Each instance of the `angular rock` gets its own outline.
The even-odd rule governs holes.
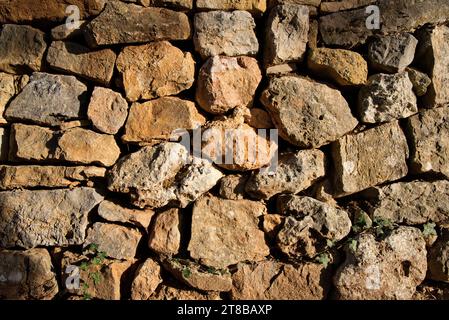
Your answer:
[[[9,139],[9,134],[7,130],[3,128],[0,128],[0,161],[3,161],[8,159],[8,155]]]
[[[140,46],[125,47],[117,58],[117,68],[121,75],[127,99],[131,101],[146,100],[177,94],[192,87],[195,78],[195,62],[192,56],[189,52],[184,52],[170,44],[168,41],[155,42]]]
[[[51,300],[58,292],[58,285],[55,273],[54,273],[50,255],[46,249],[32,249],[25,251],[12,251],[4,250],[0,251],[0,273],[2,280],[0,283],[0,298],[8,300]]]
[[[47,46],[44,37],[44,33],[29,26],[15,25],[6,24],[2,26],[0,37],[0,70],[6,72],[16,74],[27,73],[31,71],[40,71],[45,50]]]
[[[54,142],[55,132],[50,129],[37,126],[25,125],[16,123],[12,125],[10,135],[10,141],[9,160],[13,161],[16,160],[38,161],[47,160],[52,158],[52,152],[56,147]]]
[[[435,173],[444,175],[445,177],[449,177],[449,107],[445,107],[424,111],[419,114],[412,117],[407,120],[408,135],[411,143],[411,171],[414,173]]]
[[[23,87],[26,85],[30,78],[26,75],[22,76],[12,75],[5,73],[0,73],[0,125],[8,123],[3,117],[4,111],[6,107],[12,98],[17,94],[22,91]]]
[[[428,88],[432,82],[429,76],[426,74],[415,69],[411,68],[406,68],[406,70],[413,85],[413,89],[415,93],[418,97],[424,96],[427,92]]]
[[[75,187],[94,178],[104,178],[106,173],[105,168],[93,167],[77,167],[55,166],[18,166],[0,165],[0,190],[5,190],[41,187],[52,188]]]
[[[234,57],[214,56],[204,64],[199,73],[198,84],[196,94],[196,100],[202,109],[210,113],[217,114],[224,114],[230,110],[239,107],[251,107],[259,84],[262,79],[262,75],[256,59],[248,57]]]
[[[248,11],[254,14],[263,14],[266,10],[267,4],[267,0],[237,0],[239,1],[231,0],[196,0],[196,8],[200,9],[211,10],[231,10],[229,11],[237,10],[241,10]]]
[[[213,292],[203,293],[183,287],[183,288],[168,286],[163,284],[156,293],[149,298],[149,300],[176,300],[180,301],[205,300],[221,300],[219,293]]]
[[[258,108],[251,108],[246,116],[245,114],[245,123],[256,129],[270,129],[274,128],[274,125],[268,112],[262,109]]]
[[[160,275],[161,269],[158,263],[149,257],[144,263],[142,263],[136,271],[134,279],[132,283],[131,292],[131,300],[148,300],[150,297],[156,290],[160,283],[162,283],[162,279]]]
[[[150,144],[154,144],[162,141],[171,139],[178,130],[189,130],[196,129],[205,124],[206,120],[198,111],[194,103],[190,101],[181,99],[176,97],[165,97],[158,99],[142,103],[135,103],[131,106],[128,118],[126,122],[125,133],[122,139],[125,143]]]
[[[256,26],[254,19],[249,12],[239,10],[231,12],[217,11],[197,13],[194,19],[194,30],[195,28],[194,42],[196,51],[200,54],[203,59],[213,56],[221,55],[232,56],[256,55],[259,49],[259,44],[254,30]]]
[[[358,122],[353,116],[347,102],[338,90],[333,89],[328,86],[305,78],[294,76],[286,76],[271,79],[268,88],[263,92],[261,100],[271,115],[274,123],[279,130],[279,135],[285,140],[297,146],[304,148],[316,148],[327,144],[338,139],[351,131],[357,126]]]
[[[277,235],[285,220],[285,216],[284,216],[277,214],[268,214],[263,217],[263,225],[262,223],[263,230],[267,235],[270,239],[274,239]]]
[[[407,161],[409,154],[409,150],[405,136],[397,122],[391,122],[363,132],[353,135],[347,135],[331,145],[334,170],[334,195],[337,196],[352,194],[383,183],[396,180],[406,176],[408,172]]]
[[[85,114],[85,104],[87,101],[87,87],[73,76],[53,75],[45,73],[34,73],[31,77],[29,82],[18,96],[12,100],[5,112],[5,118],[11,121],[19,121],[24,120],[33,122],[42,125],[56,126],[61,124],[66,121],[81,119]]]
[[[88,44],[93,47],[98,46],[118,44],[137,43],[141,43],[164,40],[184,40],[189,38],[191,34],[191,29],[188,17],[183,13],[161,8],[146,8],[132,4],[126,4],[119,1],[109,1],[100,15],[86,25],[84,33]]]
[[[330,286],[325,284],[331,277],[323,265],[314,263],[303,263],[296,265],[286,264],[273,261],[263,261],[253,265],[243,264],[239,264],[237,272],[233,276],[233,288],[231,294],[232,300],[322,300],[326,298]]]
[[[288,153],[280,156],[277,167],[273,175],[266,171],[260,171],[253,174],[248,181],[246,187],[246,191],[254,197],[261,199],[268,199],[279,193],[291,193],[296,194],[308,188],[320,178],[324,177],[325,173],[324,153],[319,150],[303,150],[296,153]]]
[[[125,259],[130,260],[135,257],[138,244],[142,236],[142,234],[137,230],[113,224],[103,223],[97,222],[88,230],[84,246],[87,246],[93,244],[97,245],[100,252],[104,252],[107,256],[116,259]]]
[[[66,72],[78,76],[106,85],[110,83],[114,70],[116,57],[115,53],[111,49],[107,49],[95,51],[91,51],[87,48],[81,45],[72,42],[54,41],[49,48],[46,58],[47,63],[50,67],[59,71]]]
[[[291,4],[275,6],[270,12],[267,23],[267,29],[265,32],[265,40],[266,45],[264,55],[264,63],[266,67],[283,64],[291,62],[298,62],[302,61],[307,48],[309,28],[309,10],[307,6]]]
[[[154,211],[147,209],[145,210],[129,209],[109,200],[106,200],[101,202],[98,208],[98,212],[99,216],[108,221],[113,222],[118,222],[123,223],[130,224],[147,229],[149,226],[153,216],[154,216]]]
[[[417,99],[413,91],[413,85],[410,80],[407,72],[390,75],[386,74],[379,74],[371,76],[368,81],[367,85],[362,88],[359,93],[358,104],[358,108],[361,119],[364,123],[377,123],[388,122],[397,119],[410,117],[418,112]]]
[[[179,251],[181,243],[181,217],[179,209],[169,209],[157,215],[154,219],[151,230],[150,229],[148,244],[149,248],[159,254],[166,255],[176,255]]]
[[[128,115],[128,104],[121,94],[110,89],[99,87],[95,87],[88,108],[87,114],[89,119],[97,130],[107,134],[117,134],[119,130],[123,127]]]
[[[442,235],[430,249],[428,253],[428,268],[429,266],[428,274],[428,278],[432,280],[438,281],[449,282],[449,272],[447,267],[449,260],[449,229],[442,229]]]
[[[333,281],[337,291],[337,298],[343,300],[406,300],[411,299],[417,287],[424,279],[426,275],[427,265],[425,242],[419,229],[408,227],[400,227],[381,241],[376,241],[374,235],[367,233],[361,234],[355,239],[356,247],[346,249],[346,261],[339,267]]]
[[[368,75],[368,65],[364,58],[359,54],[352,51],[341,49],[316,48],[310,51],[307,62],[309,69],[318,76],[332,80],[341,86],[356,86],[363,85],[366,83]]]
[[[219,268],[224,268],[242,261],[259,261],[269,254],[269,249],[265,242],[263,233],[258,227],[258,218],[266,213],[266,208],[262,203],[246,200],[226,200],[214,197],[210,195],[206,195],[196,201],[193,210],[191,238],[188,249],[192,258],[207,266]]]
[[[29,248],[40,246],[56,246],[79,245],[85,241],[85,232],[88,222],[88,213],[102,200],[102,196],[94,189],[88,188],[76,188],[72,190],[67,189],[24,191],[8,191],[0,192],[0,245],[4,248],[16,247]]]
[[[246,193],[245,188],[248,178],[248,176],[240,175],[227,175],[221,179],[219,193],[222,198],[232,200],[240,200],[244,198]]]
[[[368,49],[368,58],[372,68],[380,72],[395,73],[402,72],[413,62],[418,41],[413,35],[406,33],[402,34],[397,34],[378,37],[371,42]]]

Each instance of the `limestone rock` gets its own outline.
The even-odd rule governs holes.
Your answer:
[[[90,46],[98,46],[118,44],[137,43],[142,43],[163,40],[184,40],[189,38],[191,34],[191,29],[188,17],[184,13],[172,11],[168,9],[160,8],[146,8],[132,4],[126,4],[119,1],[109,1],[100,15],[86,25],[85,31],[85,37]]]
[[[237,10],[241,10],[248,11],[254,14],[263,14],[266,10],[267,4],[267,0],[237,0],[239,1],[231,0],[196,0],[196,8],[200,9],[211,10],[231,10],[229,11]]]
[[[356,248],[346,248],[346,260],[339,268],[334,278],[334,285],[336,286],[338,299],[349,300],[404,300],[411,299],[417,287],[424,279],[426,275],[427,265],[425,242],[419,229],[408,227],[400,227],[381,241],[377,241],[373,235],[368,233],[359,235],[356,239]]]
[[[262,226],[263,230],[267,235],[270,239],[275,239],[280,230],[280,229],[284,223],[286,217],[278,214],[268,214],[263,217],[263,219]]]
[[[332,80],[341,86],[356,86],[363,85],[366,83],[368,75],[368,65],[364,58],[359,54],[352,51],[341,49],[317,48],[310,51],[307,62],[309,69],[318,76],[327,78]]]
[[[189,10],[193,9],[193,0],[138,0],[139,2],[145,6],[149,6],[145,4],[147,3],[152,6],[161,7],[165,7],[174,9],[179,10]],[[134,1],[127,1],[130,2],[136,2]]]
[[[162,279],[160,275],[161,269],[158,263],[153,260],[154,259],[149,258],[142,263],[136,271],[134,279],[132,283],[131,292],[131,300],[148,300],[151,295],[155,292],[160,283],[162,283]]]
[[[26,73],[30,71],[40,71],[44,53],[46,50],[47,45],[44,39],[44,33],[29,26],[15,25],[6,24],[2,26],[0,37],[0,70],[10,73],[16,74]],[[1,6],[0,8],[0,16],[1,14]]]
[[[66,121],[81,119],[85,113],[84,109],[87,98],[87,87],[73,76],[53,75],[45,73],[34,73],[31,77],[29,82],[18,96],[12,100],[5,112],[5,117],[10,121],[21,120],[31,121],[41,125],[57,126]]]
[[[188,89],[193,85],[195,72],[195,63],[190,53],[184,52],[165,41],[160,41],[138,46],[125,47],[120,54],[117,60],[117,68],[121,75],[127,98],[131,101],[146,100],[165,96],[174,95]]]
[[[135,103],[131,106],[129,114],[125,127],[125,133],[122,139],[125,143],[150,144],[154,144],[162,141],[171,139],[176,134],[176,130],[189,130],[196,129],[205,124],[206,120],[198,111],[194,103],[190,101],[181,99],[176,97],[164,97],[159,99],[154,100],[143,103]]]
[[[274,125],[268,112],[262,109],[258,108],[251,108],[246,116],[245,114],[245,123],[256,129],[270,129],[274,128]]]
[[[78,25],[74,25],[68,27],[66,23],[62,24],[51,29],[51,38],[56,41],[69,40],[78,37],[82,36],[83,34],[82,30],[87,23],[89,21],[82,20],[78,22]]]
[[[14,96],[22,91],[23,87],[25,87],[30,78],[26,75],[20,76],[16,75],[12,75],[5,73],[0,73],[0,126],[7,123],[3,116],[5,108]]]
[[[128,104],[121,94],[107,88],[95,87],[88,108],[87,114],[89,119],[97,130],[107,134],[116,134],[121,129],[125,122],[128,115]]]
[[[249,176],[241,175],[236,175],[228,175],[222,178],[220,182],[220,188],[219,193],[221,197],[225,199],[236,200],[242,200],[245,196],[245,187]]]
[[[124,207],[116,203],[109,200],[106,200],[101,202],[98,208],[98,212],[99,216],[108,221],[113,222],[118,222],[123,223],[130,224],[147,229],[149,226],[153,216],[154,216],[154,211],[147,209],[143,210],[131,209]]]
[[[108,85],[112,77],[114,69],[116,57],[115,53],[110,49],[91,51],[87,48],[76,43],[59,41],[54,41],[49,48],[46,59],[49,66],[57,70],[76,75],[101,84]]]
[[[429,76],[426,74],[415,69],[411,68],[406,68],[406,70],[413,85],[413,89],[415,93],[418,97],[424,96],[427,92],[428,88],[432,82]]]
[[[352,115],[348,104],[344,98],[338,90],[333,89],[328,86],[305,78],[293,76],[286,76],[271,79],[268,88],[262,93],[262,102],[270,113],[276,126],[279,130],[280,137],[297,146],[304,148],[316,148],[338,139],[351,131],[357,126],[358,122]]]
[[[259,49],[259,44],[254,30],[256,26],[254,19],[249,12],[236,10],[232,12],[219,11],[205,12],[196,14],[194,20],[194,30],[195,28],[194,42],[196,51],[200,54],[203,59],[213,56],[221,55],[232,56],[256,55]]]
[[[55,147],[53,143],[49,143],[54,140],[55,132],[50,129],[37,126],[25,125],[16,123],[12,125],[10,135],[10,141],[9,160],[16,160],[39,161],[46,160],[51,158],[51,153]]]
[[[291,193],[295,194],[301,192],[309,187],[320,178],[324,177],[325,173],[324,153],[318,150],[303,150],[296,153],[288,153],[280,156],[274,175],[267,171],[260,171],[253,174],[250,178],[246,186],[246,191],[254,197],[262,199],[268,199],[279,193]]]
[[[179,209],[173,208],[159,214],[155,217],[150,231],[148,244],[149,248],[159,254],[168,255],[176,255],[180,249],[181,241],[181,217]]]
[[[265,66],[279,65],[291,62],[301,62],[307,48],[309,28],[309,10],[307,6],[288,4],[285,5],[275,6],[270,12],[267,23],[267,28],[265,36],[266,46],[265,45],[264,60]]]
[[[4,250],[0,251],[0,273],[2,276],[2,280],[0,283],[0,295],[1,299],[14,300],[51,300],[58,292],[58,285],[51,261],[51,257],[46,249],[32,249],[25,251],[14,251]]]
[[[259,84],[262,79],[262,75],[256,59],[248,57],[234,57],[214,56],[204,64],[199,73],[198,84],[196,94],[196,99],[201,108],[208,112],[215,114],[223,114],[237,107],[251,107]]]
[[[15,247],[30,248],[38,246],[56,246],[79,245],[84,242],[87,225],[87,215],[103,198],[96,190],[89,188],[77,188],[72,190],[66,189],[24,191],[6,191],[0,192],[0,245],[5,248]]]
[[[358,109],[363,122],[368,123],[375,123],[388,122],[397,119],[410,117],[418,112],[417,99],[413,91],[413,85],[410,80],[407,72],[391,75],[385,74],[378,74],[370,77],[366,86],[361,89],[359,93]]]
[[[84,245],[87,246],[91,244],[95,244],[98,246],[98,250],[105,253],[109,257],[116,259],[132,259],[135,257],[138,244],[142,236],[140,232],[134,229],[112,224],[96,222],[88,231]]]
[[[397,122],[391,122],[363,132],[353,135],[347,135],[331,145],[335,174],[334,183],[334,195],[339,196],[352,194],[377,185],[402,178],[408,173],[407,160],[409,155],[409,151],[406,138]]]
[[[194,301],[205,300],[221,300],[219,293],[213,292],[203,293],[193,290],[186,288],[181,288],[173,286],[169,286],[162,284],[159,288],[157,292],[148,299],[151,300],[172,300],[185,301],[189,301],[196,300]]]
[[[258,218],[266,213],[266,208],[262,203],[246,200],[226,200],[214,197],[209,195],[205,195],[196,202],[193,208],[191,238],[188,249],[192,258],[207,266],[219,268],[224,268],[242,261],[259,261],[269,254],[269,249],[265,243],[263,232],[258,229]]]

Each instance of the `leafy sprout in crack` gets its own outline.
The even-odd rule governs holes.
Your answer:
[[[88,278],[92,281],[95,286],[101,283],[102,279],[101,271],[92,272],[91,269],[93,267],[100,271],[107,256],[105,252],[99,250],[99,246],[96,244],[90,244],[87,251],[88,259],[87,261],[83,261],[80,265],[80,269],[85,272],[87,272],[87,279],[80,279],[83,281],[82,288],[82,292],[84,300],[91,300],[93,296],[87,292],[90,287],[88,283]]]
[[[192,273],[189,267],[184,267],[182,271],[182,274],[183,278],[187,279],[190,278],[190,277]]]
[[[315,258],[316,261],[321,264],[326,268],[327,268],[331,260],[329,255],[326,251],[325,253],[322,253]]]
[[[433,236],[437,236],[437,232],[435,228],[436,228],[436,224],[432,222],[430,222],[423,225],[423,230],[422,232],[425,237]]]

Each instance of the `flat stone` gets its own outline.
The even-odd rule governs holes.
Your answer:
[[[180,209],[172,208],[161,213],[156,216],[149,232],[149,237],[148,244],[149,248],[159,254],[168,255],[176,255],[179,251],[181,243],[181,216],[179,210]]]
[[[81,119],[85,113],[85,105],[87,101],[87,87],[73,76],[53,75],[45,73],[34,73],[31,77],[29,82],[18,96],[12,100],[5,112],[5,118],[9,121],[17,121],[24,120],[33,122],[42,125],[56,126],[61,124],[66,121]]]
[[[428,278],[432,280],[445,282],[448,283],[449,281],[449,273],[447,267],[449,260],[449,229],[442,229],[442,235],[438,239],[434,245],[429,249],[428,256]]]
[[[266,209],[263,203],[246,200],[226,200],[214,197],[210,195],[205,195],[194,203],[193,211],[191,237],[189,244],[188,249],[192,258],[207,266],[219,268],[224,268],[242,261],[259,261],[269,254],[269,249],[266,244],[264,238],[264,234],[258,227],[258,218],[266,213]]]
[[[234,57],[214,56],[204,64],[199,73],[196,95],[196,99],[201,108],[210,113],[217,114],[224,114],[230,110],[239,107],[251,107],[259,84],[262,79],[262,75],[256,59],[248,57]]]
[[[251,13],[259,15],[265,12],[267,7],[267,0],[237,0],[239,1],[231,0],[196,0],[196,8],[202,10],[227,10],[231,11],[236,10],[242,10],[251,12]]]
[[[268,88],[263,92],[261,100],[271,115],[275,125],[279,130],[279,136],[285,140],[293,144],[302,148],[316,148],[327,144],[338,139],[344,135],[350,132],[357,126],[358,122],[356,118],[351,114],[351,110],[347,102],[339,91],[328,86],[305,78],[294,76],[285,76],[271,79]]]
[[[161,269],[158,263],[152,259],[149,258],[139,266],[135,273],[134,279],[132,283],[131,292],[131,300],[148,300],[150,297],[156,290],[160,283],[162,283],[162,279],[160,275]]]
[[[307,6],[291,4],[275,6],[269,13],[265,35],[265,40],[264,63],[266,67],[293,62],[298,62],[302,61],[307,48],[309,29],[309,10]]]
[[[360,90],[358,100],[358,108],[361,120],[365,123],[381,123],[409,117],[417,113],[418,111],[417,99],[413,91],[413,85],[409,77],[407,72],[391,74],[379,74],[371,76],[368,81],[367,85]]]
[[[136,254],[138,244],[142,236],[140,232],[135,229],[128,228],[123,226],[112,224],[97,222],[88,230],[84,246],[88,247],[91,243],[97,245],[100,252],[104,252],[107,256],[116,259],[129,260],[134,258]]]
[[[250,178],[246,186],[246,191],[253,197],[261,199],[268,199],[280,193],[291,193],[296,194],[308,188],[319,179],[325,176],[325,172],[324,153],[319,150],[303,150],[296,153],[289,153],[279,156],[278,164],[274,173],[263,171],[255,172]]]
[[[2,26],[0,37],[0,70],[6,72],[16,74],[27,73],[31,71],[40,71],[44,53],[46,50],[47,45],[44,39],[44,33],[29,26],[19,25],[12,25],[8,24]],[[1,8],[0,6],[0,20],[1,18]]]
[[[37,126],[25,125],[16,123],[11,126],[10,137],[10,141],[9,160],[14,161],[14,160],[39,161],[47,160],[52,158],[52,152],[56,147],[53,141],[56,133],[52,130],[47,128]]]
[[[406,176],[408,172],[407,161],[409,154],[409,150],[405,136],[397,122],[391,122],[363,132],[353,135],[347,135],[331,145],[334,168],[334,195],[337,196],[352,194],[383,183],[396,180]]]
[[[160,41],[138,46],[125,47],[118,56],[117,63],[117,69],[121,75],[127,99],[131,101],[146,100],[177,94],[192,87],[195,77],[195,62],[191,54],[187,52],[183,52],[166,41]]]
[[[6,119],[3,118],[5,108],[15,95],[21,92],[28,82],[30,77],[26,75],[21,76],[19,75],[13,75],[5,73],[0,73],[0,126],[7,123]]]
[[[88,222],[88,213],[102,200],[102,196],[94,189],[88,188],[76,188],[72,190],[65,189],[26,191],[6,191],[0,192],[0,243],[2,247],[7,248],[15,247],[30,248],[41,246],[56,246],[79,245],[83,243]]]
[[[113,75],[116,58],[115,52],[110,49],[106,49],[95,51],[91,51],[86,47],[72,42],[54,41],[49,48],[46,58],[48,65],[52,68],[59,71],[65,72],[105,85],[109,84]]]
[[[87,113],[89,119],[97,130],[107,134],[117,134],[118,132],[124,125],[128,115],[128,104],[121,94],[110,89],[99,87],[95,87],[90,100]]]
[[[54,273],[50,255],[46,249],[32,249],[25,251],[16,251],[2,250],[0,253],[0,273],[2,276],[2,280],[0,284],[0,298],[8,300],[51,300],[58,292],[58,285],[55,273]]]
[[[408,135],[411,143],[411,171],[414,173],[435,173],[444,175],[445,177],[449,177],[449,113],[449,107],[444,107],[435,109],[424,111],[419,114],[412,117],[407,120]]]
[[[198,128],[205,124],[206,120],[200,113],[193,102],[175,97],[164,97],[158,99],[142,103],[135,103],[131,106],[128,118],[125,127],[125,133],[122,139],[125,143],[148,144],[153,144],[171,139],[176,132],[175,131],[180,129],[185,130],[190,130]]]
[[[126,208],[116,203],[109,200],[106,200],[101,202],[98,208],[98,215],[102,218],[110,222],[116,222],[135,225],[135,226],[145,228],[143,229],[148,229],[149,226],[155,213],[149,209],[142,210]]]
[[[191,29],[188,17],[184,13],[172,11],[168,9],[160,8],[146,8],[132,4],[126,4],[119,1],[109,1],[99,16],[86,25],[84,33],[87,43],[93,47],[106,45],[136,43],[141,43],[164,40],[187,40],[191,35]]]
[[[236,10],[232,12],[218,11],[205,12],[195,14],[194,23],[195,34],[193,39],[196,51],[200,54],[203,59],[213,56],[221,55],[232,56],[243,56],[247,55],[252,56],[256,55],[259,49],[259,44],[254,30],[256,26],[254,19],[249,12]]]
[[[245,189],[246,184],[249,176],[243,175],[236,175],[227,175],[221,179],[220,184],[219,194],[222,198],[226,199],[235,200],[240,200],[244,198],[246,194]]]

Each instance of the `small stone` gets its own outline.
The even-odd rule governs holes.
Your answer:
[[[125,129],[125,133],[122,139],[125,143],[149,144],[153,144],[171,139],[179,129],[184,130],[189,130],[196,129],[205,124],[206,120],[197,110],[195,103],[175,97],[166,97],[142,103],[135,103],[131,106]]]
[[[89,119],[97,130],[107,134],[117,134],[119,130],[123,127],[128,115],[128,104],[121,94],[107,88],[95,87],[88,108],[87,114]]]
[[[16,123],[11,126],[10,137],[10,141],[9,160],[14,161],[22,160],[31,161],[41,161],[51,159],[51,153],[55,147],[54,142],[55,132],[53,130],[46,128],[37,126],[25,125]]]
[[[244,198],[246,193],[245,192],[245,186],[248,180],[248,176],[240,175],[227,175],[221,179],[219,193],[222,198],[232,200],[240,200]]]
[[[257,54],[259,50],[259,44],[254,30],[256,26],[254,19],[249,12],[236,10],[232,12],[219,11],[205,12],[196,14],[194,20],[194,30],[195,28],[194,42],[196,51],[200,54],[203,59],[213,56],[223,55],[230,56],[243,56],[247,55],[252,56]]]
[[[237,0],[239,1],[231,0],[196,0],[196,8],[203,10],[203,9],[210,10],[227,10],[231,11],[236,10],[241,10],[248,11],[254,14],[260,15],[266,11],[267,4],[267,0]]]
[[[277,167],[274,174],[267,171],[260,171],[253,174],[246,185],[246,191],[254,197],[261,199],[268,199],[280,193],[291,193],[296,194],[308,188],[320,178],[324,177],[325,173],[324,153],[319,150],[303,150],[296,153],[288,153],[280,156]]]
[[[267,29],[265,32],[265,41],[266,45],[264,55],[264,63],[266,67],[293,62],[298,62],[302,61],[307,48],[309,28],[309,10],[307,6],[291,4],[275,6],[270,12],[267,23]]]
[[[412,117],[407,120],[408,135],[411,143],[411,169],[412,173],[434,173],[443,175],[449,178],[449,107],[444,107],[425,111]]]
[[[21,92],[29,80],[29,78],[27,75],[19,76],[0,72],[0,126],[8,122],[3,118],[4,111],[6,107],[13,97],[17,94]]]
[[[142,236],[142,234],[137,230],[118,225],[97,222],[87,231],[87,235],[84,244],[85,248],[91,244],[97,245],[100,252],[104,252],[107,256],[116,259],[132,259],[135,257],[138,244]]]
[[[91,80],[99,83],[105,85],[109,84],[113,75],[116,57],[115,53],[111,49],[107,49],[95,51],[91,51],[87,48],[81,45],[72,42],[54,41],[48,49],[46,60],[50,67],[60,71],[65,72]]]
[[[269,249],[266,244],[264,238],[264,234],[258,227],[259,222],[258,218],[266,213],[266,208],[262,203],[246,200],[226,200],[214,197],[210,195],[205,195],[194,203],[192,222],[191,238],[188,249],[192,258],[207,266],[219,268],[224,268],[242,261],[259,261],[269,254]]]
[[[318,76],[327,78],[332,80],[342,87],[352,86],[358,86],[363,85],[366,83],[368,75],[368,65],[364,58],[359,54],[352,51],[341,49],[317,48],[310,51],[307,62],[309,69]]]
[[[293,144],[302,148],[316,148],[327,144],[338,139],[351,131],[356,127],[358,123],[357,119],[352,116],[351,111],[347,102],[338,90],[333,89],[328,86],[305,78],[294,76],[286,76],[271,79],[268,88],[263,92],[261,101],[267,109],[272,117],[274,123],[279,130],[279,135],[285,140]]]
[[[160,41],[138,46],[125,47],[117,58],[117,68],[121,75],[127,99],[131,101],[146,100],[177,94],[192,87],[195,77],[195,61],[190,53],[184,52],[170,44],[168,41]]]
[[[117,222],[135,225],[135,226],[143,228],[147,230],[154,215],[154,211],[147,209],[143,210],[131,209],[124,207],[116,203],[109,200],[106,200],[101,202],[98,208],[98,212],[99,216],[108,221],[113,222]]]
[[[161,8],[146,8],[132,4],[128,4],[118,1],[109,1],[100,15],[87,24],[84,31],[85,38],[91,47],[116,44],[143,43],[164,40],[187,40],[191,35],[191,28],[187,15],[183,13]]]
[[[162,279],[160,275],[161,269],[158,263],[149,257],[145,262],[141,264],[137,270],[136,270],[134,279],[132,283],[131,292],[131,300],[148,300],[150,297],[156,290],[160,283],[162,283]]]
[[[12,300],[50,300],[54,298],[58,292],[58,285],[55,273],[54,273],[50,255],[46,249],[32,249],[25,251],[14,251],[4,250],[0,251],[0,273],[2,279],[0,283],[0,295],[1,299]]]
[[[249,110],[249,114],[245,116],[245,123],[256,129],[270,129],[274,128],[274,125],[268,112],[262,109],[258,108],[253,108]]]
[[[415,69],[411,68],[406,68],[406,70],[411,81],[413,85],[413,89],[415,93],[418,97],[424,96],[427,92],[428,88],[432,82],[428,75]]]
[[[201,293],[197,291],[186,288],[179,288],[179,286],[173,287],[174,286],[169,286],[162,284],[159,288],[157,292],[148,299],[151,300],[170,300],[185,301],[216,300],[221,300],[219,293],[215,292]]]
[[[84,107],[87,101],[87,87],[73,76],[53,75],[45,73],[34,73],[31,77],[29,82],[18,96],[12,100],[5,112],[5,118],[11,121],[17,121],[24,120],[33,122],[42,125],[56,126],[61,124],[66,121],[81,119],[84,115]]]
[[[83,243],[88,222],[88,214],[103,198],[95,189],[87,188],[74,188],[76,189],[34,190],[6,191],[0,192],[0,245],[4,248],[18,247],[25,248],[31,248],[39,246],[56,246],[79,245]]]
[[[287,63],[289,64],[284,64],[273,66],[267,67],[266,69],[266,73],[268,76],[281,75],[285,75],[297,71],[297,65],[294,63]]]
[[[159,214],[155,217],[150,231],[148,244],[149,248],[159,254],[168,255],[175,255],[179,252],[181,241],[181,217],[179,209],[173,208],[175,209],[170,209]]]
[[[277,214],[268,214],[264,216],[263,217],[263,231],[267,234],[269,238],[273,239],[276,237],[285,221],[285,216],[284,216]]]
[[[259,84],[262,79],[262,75],[256,59],[248,57],[234,57],[214,56],[207,61],[200,70],[196,95],[196,99],[201,108],[210,113],[217,114],[224,114],[230,110],[239,107],[251,107]]]
[[[31,71],[40,71],[44,53],[46,50],[47,45],[44,39],[44,33],[29,26],[21,25],[12,25],[8,24],[2,26],[0,37],[0,70],[6,72],[16,74],[27,73]]]
[[[361,119],[365,123],[377,123],[388,122],[397,119],[410,117],[418,112],[417,99],[413,91],[413,85],[409,78],[408,73],[404,72],[402,73],[390,75],[386,74],[378,74],[370,77],[366,86],[361,89],[359,93],[358,107]]]
[[[399,125],[398,122],[391,122],[363,132],[353,135],[347,135],[331,145],[331,149],[334,165],[334,196],[340,196],[352,194],[383,183],[396,180],[406,176],[408,172],[407,161],[409,155],[409,151],[406,138]]]
[[[52,40],[59,41],[66,40],[70,40],[77,37],[82,36],[83,34],[82,30],[84,27],[88,22],[89,21],[82,20],[78,22],[78,25],[69,26],[65,23],[61,25],[57,26],[52,29],[51,30],[51,36]]]

